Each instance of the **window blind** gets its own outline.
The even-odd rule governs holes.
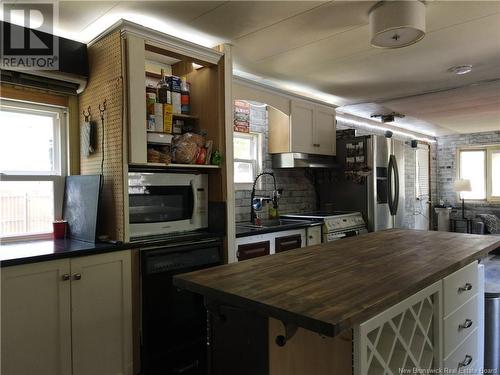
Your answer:
[[[416,197],[420,199],[427,198],[429,197],[429,150],[427,145],[422,145],[421,148],[420,144],[416,151]]]

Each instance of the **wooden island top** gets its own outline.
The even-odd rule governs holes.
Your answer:
[[[483,257],[500,246],[500,237],[430,231],[390,229],[328,243],[202,270],[175,276],[174,283],[177,287],[201,294],[207,299],[223,305],[231,305],[332,337],[370,318],[466,265]]]

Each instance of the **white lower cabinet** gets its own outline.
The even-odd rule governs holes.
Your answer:
[[[312,226],[307,228],[306,231],[306,237],[307,235],[306,242],[307,246],[311,246],[321,244],[322,240],[322,228],[321,224],[316,226]]]
[[[475,328],[463,343],[454,351],[450,355],[445,358],[444,363],[444,368],[448,369],[448,373],[460,373],[457,371],[461,370],[465,373],[463,370],[467,369],[472,371],[467,373],[480,373],[478,372],[473,372],[471,368],[476,362],[477,350],[477,328]]]
[[[131,265],[130,250],[110,253],[7,267],[2,268],[1,327],[2,340],[1,353],[1,375],[23,375],[27,374],[68,375],[132,374]]]
[[[443,279],[444,318],[443,331],[443,346],[444,368],[450,369],[449,374],[453,371],[462,371],[462,373],[480,373],[477,366],[482,367],[482,356],[479,352],[478,336],[482,336],[484,315],[480,317],[479,312],[484,304],[484,293],[477,293],[481,290],[478,263],[474,262]]]
[[[71,348],[70,281],[61,281],[70,275],[70,261],[66,259],[25,265],[14,266],[1,268],[1,375],[24,375],[28,374],[51,375],[64,375],[71,374]]]
[[[479,348],[483,329],[481,313],[481,305],[485,303],[483,293],[478,293],[481,289],[481,278],[478,263],[474,262],[459,270],[354,328],[354,375],[415,373],[415,369],[424,370],[432,370],[439,369],[440,373],[479,373],[482,363],[482,358]]]
[[[449,316],[445,317],[443,326],[444,332],[443,338],[444,344],[444,356],[446,357],[450,355],[457,347],[461,343],[474,331],[478,325],[478,313],[477,315],[478,307],[477,296],[475,296]]]

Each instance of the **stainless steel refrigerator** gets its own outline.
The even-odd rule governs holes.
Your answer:
[[[329,184],[323,184],[320,194],[323,209],[358,211],[362,213],[370,231],[374,231],[391,228],[401,228],[404,224],[405,197],[404,142],[376,135],[337,140],[337,161],[339,165],[339,169]]]

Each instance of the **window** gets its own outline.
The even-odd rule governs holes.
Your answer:
[[[429,149],[427,145],[418,145],[416,152],[416,199],[429,199]]]
[[[60,217],[64,182],[66,167],[65,129],[61,124],[63,110],[54,107],[2,100],[0,108],[0,171],[1,175],[0,190],[0,238],[9,238],[39,237],[52,232],[52,223],[55,217]]]
[[[491,147],[487,149],[488,169],[490,171],[488,189],[488,196],[489,200],[496,200],[500,201],[500,146],[498,147]]]
[[[459,149],[458,164],[459,164],[458,175],[459,179],[466,179],[470,180],[471,186],[471,191],[461,193],[464,199],[469,200],[482,200],[495,201],[500,200],[500,146],[497,145]]]
[[[256,176],[261,170],[261,135],[258,133],[241,133],[235,132],[233,141],[234,143],[234,182],[238,184],[252,184]]]

